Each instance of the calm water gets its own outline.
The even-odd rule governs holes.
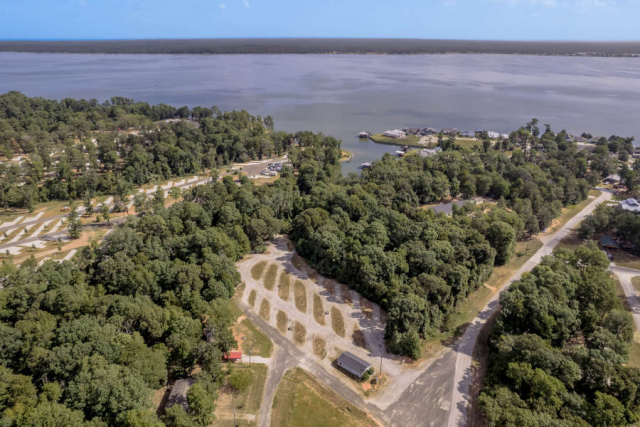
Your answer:
[[[375,159],[397,148],[359,140],[354,136],[361,131],[380,132],[392,128],[433,126],[437,128],[455,127],[461,130],[472,130],[479,127],[506,133],[536,117],[558,130],[564,128],[573,133],[589,132],[596,135],[640,136],[640,58],[587,58],[492,55],[377,56],[370,55],[265,55],[209,56],[171,55],[90,55],[0,53],[0,92],[19,90],[27,95],[54,98],[96,98],[101,100],[118,95],[152,103],[162,102],[179,106],[217,106],[224,110],[245,109],[254,114],[273,115],[277,129],[289,131],[304,130],[321,131],[343,140],[343,147],[354,154],[353,161],[342,168],[347,172],[355,170],[361,162]]]

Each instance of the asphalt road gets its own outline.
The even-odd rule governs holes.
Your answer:
[[[637,330],[640,331],[640,296],[633,285],[631,280],[633,277],[640,276],[640,270],[631,269],[617,266],[612,262],[611,270],[619,279],[629,305],[634,321]]]
[[[471,323],[455,346],[455,369],[453,379],[453,386],[451,402],[451,409],[447,425],[451,427],[466,426],[468,422],[469,391],[472,380],[472,355],[475,344],[482,329],[498,307],[500,294],[510,287],[511,283],[519,279],[524,273],[532,270],[541,260],[545,255],[550,255],[557,244],[570,233],[573,228],[595,209],[597,205],[610,199],[613,195],[609,190],[601,189],[602,193],[585,208],[574,216],[558,231],[542,238],[543,246],[523,265],[503,288],[496,294]]]

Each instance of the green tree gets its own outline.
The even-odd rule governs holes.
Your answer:
[[[510,259],[515,251],[516,241],[516,234],[514,229],[508,223],[501,221],[496,221],[495,223],[491,224],[487,232],[487,239],[495,250],[496,248],[496,256],[495,260],[497,264],[506,264]]]

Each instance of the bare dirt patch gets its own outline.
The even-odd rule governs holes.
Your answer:
[[[298,322],[295,322],[294,331],[294,340],[299,344],[304,344],[306,336],[306,330],[305,326]]]
[[[345,337],[345,325],[343,316],[339,309],[332,307],[331,309],[331,313],[332,327],[335,333],[341,337]]]
[[[296,253],[294,253],[291,258],[291,263],[296,270],[306,273],[307,275],[312,281],[316,282],[319,276],[317,272],[306,263],[303,258]]]
[[[273,290],[275,286],[275,282],[277,274],[278,268],[276,264],[271,264],[267,270],[266,274],[264,278],[264,285],[267,290],[271,291]]]
[[[307,309],[307,305],[306,288],[303,282],[299,280],[295,280],[294,287],[294,296],[296,308],[302,313],[306,313]]]
[[[344,301],[348,304],[353,304],[354,301],[352,291],[350,288],[345,285],[340,284],[342,297]]]
[[[280,310],[279,310],[276,316],[277,328],[281,333],[285,334],[287,330],[287,325],[288,319],[287,315],[284,311]]]
[[[319,295],[318,294],[314,294],[313,301],[313,309],[314,317],[317,323],[321,325],[325,325],[325,314],[321,299]]]
[[[250,292],[248,299],[248,304],[252,307],[254,307],[256,298],[256,293],[255,289],[252,289]]]
[[[278,294],[281,299],[285,301],[289,301],[291,286],[291,277],[289,273],[283,271],[280,275],[279,279],[278,290]]]
[[[313,344],[314,354],[320,358],[320,359],[324,359],[325,358],[327,354],[326,347],[326,340],[323,338],[319,336],[315,336],[313,340]]]
[[[267,321],[269,321],[270,313],[270,304],[269,302],[266,298],[262,300],[259,313],[262,318]]]
[[[267,263],[266,261],[261,261],[257,263],[251,268],[251,275],[254,280],[258,280],[261,278]]]
[[[366,348],[366,343],[365,339],[364,334],[361,330],[357,329],[356,328],[353,332],[352,337],[353,343],[357,346],[358,346],[362,348]]]
[[[374,315],[374,309],[373,311],[374,306],[372,302],[361,297],[361,309],[363,313],[367,320],[372,320]]]

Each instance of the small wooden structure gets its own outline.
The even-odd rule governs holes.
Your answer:
[[[223,356],[223,360],[229,362],[234,363],[242,360],[242,353],[238,351],[235,352],[229,352],[224,354]]]
[[[600,239],[600,245],[603,249],[610,250],[616,250],[620,248],[620,246],[616,240],[609,236],[604,235]]]

